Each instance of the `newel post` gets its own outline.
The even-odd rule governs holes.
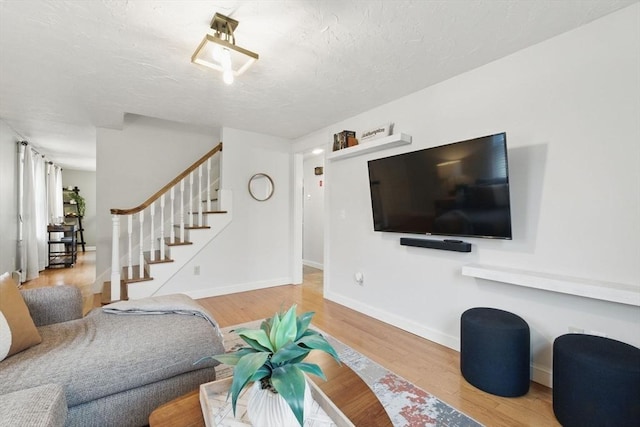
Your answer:
[[[120,275],[119,254],[119,244],[120,224],[119,215],[112,215],[112,251],[111,274],[111,301],[117,301],[121,299],[120,290],[120,285],[121,279]]]

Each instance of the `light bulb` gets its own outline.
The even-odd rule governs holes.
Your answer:
[[[212,54],[212,58],[215,62],[222,63],[223,53],[223,49],[220,45],[215,45],[213,48]]]
[[[223,80],[227,85],[231,85],[234,81],[234,78],[233,71],[229,69],[223,72]]]
[[[231,70],[232,68],[232,64],[230,50],[226,48],[222,49],[222,54],[220,62],[221,65],[224,70]]]

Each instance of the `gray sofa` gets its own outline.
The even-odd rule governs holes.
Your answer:
[[[9,357],[0,363],[0,425],[24,425],[23,421],[43,410],[53,420],[40,425],[57,425],[63,420],[66,426],[140,426],[148,424],[149,414],[158,406],[197,388],[201,384],[215,379],[215,363],[209,360],[193,365],[202,357],[225,352],[219,330],[202,317],[179,314],[147,315],[121,315],[105,313],[100,309],[95,309],[82,318],[82,297],[76,287],[60,286],[23,291],[23,296],[42,339],[40,344]],[[29,425],[39,425],[35,421]]]

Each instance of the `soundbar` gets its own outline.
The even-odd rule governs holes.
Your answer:
[[[434,240],[410,238],[404,238],[400,238],[400,245],[409,246],[429,248],[443,250],[462,252],[471,252],[471,245],[470,243],[457,240]]]

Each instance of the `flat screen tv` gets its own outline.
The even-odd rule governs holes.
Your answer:
[[[374,230],[379,231],[436,235],[512,239],[506,132],[482,137],[369,161],[368,165]]]

